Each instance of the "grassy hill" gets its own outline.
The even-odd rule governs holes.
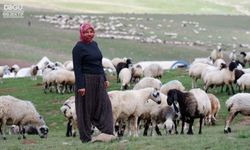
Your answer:
[[[129,0],[125,1],[121,0],[81,0],[83,1],[77,0],[45,0],[41,1],[35,0],[4,0],[0,2],[1,3],[20,3],[32,8],[39,9],[43,9],[49,11],[77,12],[86,13],[142,13],[173,14],[238,14],[249,15],[250,2],[246,0],[241,1],[233,0],[159,0],[155,1],[143,0]]]

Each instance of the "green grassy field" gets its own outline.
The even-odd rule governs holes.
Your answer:
[[[169,149],[173,150],[178,149],[223,149],[249,149],[250,128],[248,123],[245,118],[239,115],[232,124],[232,133],[227,135],[223,134],[224,122],[227,112],[225,105],[225,101],[229,96],[225,93],[219,93],[220,89],[216,89],[209,91],[216,95],[219,99],[221,104],[221,109],[218,116],[217,124],[214,126],[207,126],[203,127],[203,135],[198,135],[198,122],[195,123],[194,135],[165,135],[163,130],[163,136],[152,136],[145,137],[141,136],[136,138],[125,136],[120,140],[109,143],[82,144],[78,138],[65,137],[66,125],[66,121],[60,111],[60,108],[65,100],[73,94],[66,94],[62,95],[53,93],[44,94],[42,88],[40,77],[37,81],[33,81],[29,78],[22,78],[18,79],[4,79],[3,83],[0,87],[0,95],[12,95],[18,98],[32,101],[41,115],[43,116],[49,128],[49,135],[47,139],[41,139],[37,136],[33,135],[28,135],[26,140],[18,140],[16,135],[11,135],[7,136],[8,140],[5,141],[0,138],[1,149],[73,149],[122,149],[132,149],[130,150],[139,149]],[[187,70],[178,69],[174,70],[166,71],[163,78],[160,80],[164,83],[171,80],[176,79],[180,80],[187,89],[191,89],[191,81],[187,74]],[[109,90],[115,90],[119,89],[120,85],[116,83],[115,77],[108,76],[108,78],[111,83]],[[198,84],[201,88],[201,83]],[[180,132],[180,127],[177,128]]]
[[[17,63],[24,67],[31,64],[37,63],[43,56],[47,56],[53,61],[65,61],[71,59],[71,51],[75,43],[79,39],[78,30],[65,30],[54,27],[54,25],[38,21],[33,15],[44,15],[67,14],[71,16],[80,15],[72,12],[81,12],[80,14],[95,16],[101,15],[106,19],[111,16],[119,16],[145,18],[143,20],[123,22],[127,24],[144,24],[150,28],[156,35],[167,40],[172,40],[163,35],[163,31],[178,33],[177,41],[201,41],[207,43],[203,46],[193,46],[143,43],[135,41],[95,38],[99,45],[104,56],[108,58],[119,57],[132,57],[134,62],[145,60],[185,60],[191,62],[194,57],[207,57],[210,53],[217,43],[223,43],[227,53],[232,49],[232,44],[236,44],[239,51],[242,50],[250,51],[248,49],[237,46],[242,43],[248,44],[250,40],[249,31],[250,20],[248,16],[214,15],[181,15],[186,13],[205,14],[241,14],[235,8],[230,6],[237,4],[237,0],[228,0],[229,6],[222,6],[211,2],[199,0],[183,1],[179,0],[175,1],[168,1],[160,0],[156,3],[153,1],[133,1],[135,0],[123,1],[117,0],[112,5],[110,0],[100,1],[95,0],[89,1],[61,1],[57,0],[51,1],[20,0],[19,2],[24,4],[28,3],[31,8],[25,6],[24,19],[6,19],[0,18],[0,65]],[[20,79],[4,79],[4,81],[0,86],[0,95],[12,95],[24,100],[31,100],[45,120],[49,128],[49,135],[48,139],[41,139],[37,136],[28,136],[28,140],[17,140],[17,136],[9,136],[7,141],[0,139],[1,149],[15,150],[20,149],[85,149],[117,149],[122,150],[126,149],[130,150],[139,149],[168,149],[172,150],[179,149],[241,149],[239,150],[249,149],[250,128],[248,123],[244,117],[238,116],[234,121],[232,127],[233,132],[228,135],[224,135],[223,131],[225,118],[227,113],[225,106],[225,101],[229,96],[225,93],[220,93],[218,88],[211,91],[220,99],[221,105],[218,121],[216,126],[209,127],[205,126],[202,135],[198,135],[197,125],[195,125],[195,135],[191,136],[185,135],[169,135],[149,137],[130,138],[126,136],[122,140],[107,143],[82,144],[78,138],[65,138],[66,122],[59,109],[64,101],[74,94],[67,94],[61,95],[54,93],[44,94],[41,85],[42,79],[39,77],[37,81],[33,81],[29,78],[22,78]],[[161,79],[163,83],[171,80],[177,79],[181,81],[187,89],[191,89],[191,81],[187,74],[187,70],[173,70],[165,72],[165,76]],[[192,26],[181,27],[182,21],[194,21],[199,22],[199,26],[207,30],[199,34],[195,34]],[[114,77],[108,77],[111,82],[110,90],[120,89],[120,85],[116,83]],[[124,14],[123,11],[132,10],[129,12],[137,12],[142,14]],[[249,8],[249,2],[245,0],[244,8]],[[157,28],[158,24],[163,24],[162,29]],[[32,24],[30,27],[26,24],[30,20]],[[152,22],[147,21],[147,18],[153,18]],[[96,14],[104,11],[107,14]],[[0,2],[2,4],[6,3],[5,0]],[[237,37],[237,40],[233,40],[232,37]],[[84,6],[78,4],[84,2]],[[175,15],[172,13],[179,13],[180,15]],[[145,32],[146,36],[151,33]],[[188,4],[192,4],[187,7],[184,7]],[[114,9],[116,14],[112,14]],[[167,15],[161,13],[171,13]],[[161,22],[166,19],[166,23]],[[199,87],[203,87],[200,82]],[[210,36],[214,38],[207,38]]]

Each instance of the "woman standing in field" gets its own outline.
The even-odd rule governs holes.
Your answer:
[[[102,64],[102,55],[100,50],[97,44],[93,39],[95,34],[94,28],[90,23],[85,23],[80,25],[80,41],[77,42],[72,51],[74,70],[76,82],[75,95],[75,100],[76,110],[80,139],[83,143],[91,141],[91,128],[92,125],[96,126],[102,133],[95,138],[92,139],[97,139],[101,140],[108,141],[114,138],[113,133],[113,123],[112,110],[111,103],[107,94],[106,88],[110,85],[106,78],[104,72]]]

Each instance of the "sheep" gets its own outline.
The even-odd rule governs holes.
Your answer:
[[[73,71],[74,67],[73,69],[73,61],[71,60],[67,60],[69,61],[65,61],[63,65],[66,70]]]
[[[192,88],[193,88],[197,87],[196,83],[198,79],[202,78],[201,77],[201,75],[204,69],[205,71],[207,67],[211,66],[211,65],[203,63],[193,63],[195,64],[191,64],[189,69],[189,73],[188,73],[189,75],[192,79]]]
[[[212,65],[213,63],[210,57],[205,57],[207,58],[195,58],[192,63],[192,64],[199,63],[209,64]]]
[[[34,65],[33,64],[30,68],[30,73],[32,81],[33,80],[37,80],[37,77],[36,77],[39,69],[38,66]]]
[[[238,113],[239,113],[245,116],[249,116],[250,114],[250,94],[248,93],[238,93],[229,98],[225,103],[228,110],[228,114],[225,121],[224,133],[226,134],[231,132],[231,128],[230,125],[233,120]]]
[[[71,136],[75,137],[76,136],[77,124],[77,119],[75,107],[75,96],[72,96],[66,100],[63,104],[63,105],[60,109],[60,110],[68,120],[67,127],[66,135],[67,137]]]
[[[209,93],[207,94],[211,103],[211,121],[212,125],[215,125],[216,118],[218,113],[220,109],[220,103],[219,99],[213,94]],[[205,120],[209,121],[209,117],[208,119]],[[210,122],[207,123],[210,124]]]
[[[123,62],[118,63],[116,67],[117,81],[118,84],[119,82],[119,75],[120,71],[124,68],[129,68],[132,64],[132,60],[128,58],[125,63]]]
[[[136,83],[133,89],[135,90],[149,87],[152,87],[158,89],[159,91],[162,85],[161,81],[158,79],[157,79],[150,77],[146,77],[142,78],[137,84]]]
[[[138,129],[137,125],[138,117],[143,113],[144,109],[145,102],[149,99],[153,100],[159,104],[161,103],[160,95],[159,91],[153,88],[145,88],[143,89],[137,90],[117,91],[112,91],[108,92],[109,97],[112,105],[112,109],[114,125],[116,125],[115,124],[119,118],[123,120],[128,120],[129,131],[129,135],[133,135],[131,133],[130,126],[131,128],[134,136],[138,136]]]
[[[168,105],[170,106],[173,104],[176,111],[178,111],[176,104],[177,102],[179,105],[179,110],[181,115],[182,125],[181,134],[183,134],[184,124],[185,122],[189,123],[189,129],[187,133],[188,134],[193,134],[192,126],[195,118],[200,118],[200,123],[199,134],[203,133],[202,132],[202,127],[203,119],[210,114],[211,110],[211,104],[209,99],[207,95],[204,90],[198,89],[192,89],[188,92],[183,92],[179,90],[175,89],[173,89],[169,91],[167,95],[168,96],[167,101]]]
[[[143,73],[145,77],[149,77],[160,78],[163,76],[164,71],[162,67],[158,64],[150,64],[150,65],[145,68],[144,67]]]
[[[244,91],[245,91],[245,90],[250,88],[250,73],[246,73],[244,74],[237,80],[237,84],[239,88],[239,92]]]
[[[222,64],[226,64],[225,60],[224,60],[220,58],[218,59],[216,59],[214,63],[214,66],[220,67]]]
[[[131,71],[132,77],[131,81],[132,83],[136,83],[142,78],[143,74],[143,70],[141,65],[138,64],[134,66],[133,64]]]
[[[20,69],[20,67],[16,64],[12,65],[12,67],[10,68],[10,72],[14,72],[14,74],[15,78],[17,73]]]
[[[116,57],[111,60],[111,61],[114,67],[118,67],[116,66],[121,62],[126,63],[127,58],[123,57],[125,58],[120,58]]]
[[[185,88],[180,81],[176,80],[172,80],[166,83],[161,86],[160,91],[161,92],[166,95],[167,95],[168,91],[171,89],[177,89],[183,91],[185,90]]]
[[[102,65],[104,69],[111,69],[112,71],[110,72],[113,72],[113,75],[116,71],[116,69],[112,63],[110,59],[106,58],[102,58]]]
[[[210,56],[213,62],[215,62],[217,59],[222,58],[223,58],[223,53],[222,48],[218,48],[216,49],[215,49],[212,51]]]
[[[19,130],[22,131],[23,137],[24,140],[26,138],[25,133],[24,126],[29,125],[35,126],[38,132],[38,133],[41,138],[47,138],[48,131],[48,127],[46,126],[45,122],[41,116],[39,114],[33,104],[29,101],[22,100],[9,95],[5,96],[0,96],[0,117],[1,123],[0,130],[3,137],[6,141],[5,131],[6,125],[17,125],[19,126]]]
[[[231,91],[234,95],[234,90],[232,84],[235,79],[234,72],[235,67],[236,69],[236,64],[235,62],[231,62],[228,68],[224,68],[221,70],[214,71],[208,72],[204,78],[205,87],[204,88],[207,93],[209,87],[217,86],[221,86],[222,84],[222,89],[224,84],[226,85],[226,89],[228,92],[229,95],[230,93],[229,86],[231,86]]]
[[[124,68],[120,71],[119,75],[119,79],[121,82],[121,90],[127,90],[129,88],[131,79],[131,73],[130,69],[126,68]]]
[[[244,61],[245,62],[249,64],[250,66],[250,52],[249,52],[243,54],[242,52],[243,56],[245,54]]]
[[[232,61],[236,61],[237,59],[237,54],[235,49],[233,49],[231,53],[229,55],[230,60]]]
[[[9,66],[5,65],[6,66],[0,66],[0,83],[4,82],[2,80],[2,79],[5,74],[8,74],[9,70]]]

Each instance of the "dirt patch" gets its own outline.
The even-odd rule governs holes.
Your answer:
[[[241,119],[239,124],[242,125],[250,125],[250,117],[248,116],[246,117],[244,117]]]
[[[36,144],[37,142],[33,140],[27,139],[25,139],[21,141],[21,144]]]
[[[26,61],[14,59],[2,59],[1,57],[0,62],[0,66],[5,65],[7,65],[11,67],[12,65],[17,64],[21,67],[28,67],[32,65],[32,63]]]
[[[16,88],[3,88],[5,89],[0,89],[0,95],[8,93],[15,92],[16,90]]]

